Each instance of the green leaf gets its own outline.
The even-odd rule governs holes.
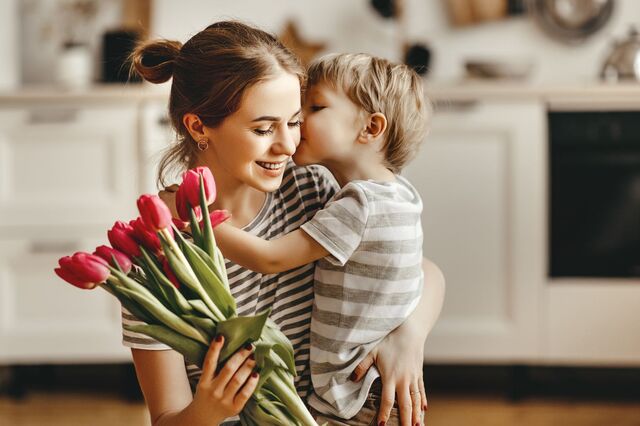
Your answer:
[[[142,294],[130,289],[122,287],[121,291],[135,302],[139,304],[154,317],[156,323],[163,324],[177,332],[205,344],[209,343],[208,337],[165,307],[159,303],[156,299],[152,299],[147,297]]]
[[[295,364],[293,348],[289,339],[282,333],[277,325],[271,319],[267,319],[267,325],[263,332],[262,339],[273,344],[272,350],[279,356],[286,365],[290,373],[295,377],[297,374]]]
[[[203,289],[219,310],[224,314],[226,319],[235,315],[236,305],[235,300],[232,296],[227,288],[213,271],[209,267],[205,259],[201,258],[193,247],[179,235],[180,244],[182,245],[183,252]]]
[[[202,175],[199,176],[200,184],[200,205],[202,213],[203,219],[203,236],[202,247],[207,254],[213,259],[215,259],[215,249],[216,245],[214,236],[210,220],[209,213],[204,186],[204,179]]]
[[[202,246],[202,235],[197,218],[195,212],[190,204],[188,204],[188,208],[190,213],[190,228],[193,240],[198,246]]]
[[[222,265],[221,267],[212,259],[208,256],[206,252],[196,245],[185,240],[207,264],[212,270],[223,284],[230,293],[230,289],[228,283],[226,271],[226,267],[223,257],[222,260]],[[222,256],[219,249],[216,246],[216,254]]]
[[[213,301],[202,285],[185,256],[176,245],[170,247],[169,242],[164,240],[168,237],[161,233],[161,243],[166,257],[172,270],[180,281],[195,292],[203,301],[218,321],[226,318],[222,311]],[[178,233],[177,235],[179,239],[183,239],[182,235]],[[179,250],[179,253],[174,252]]]
[[[210,341],[216,334],[216,326],[214,322],[210,319],[201,317],[194,315],[182,315],[183,319],[192,324],[202,331],[208,336]]]
[[[142,249],[145,265],[148,270],[148,275],[151,275],[155,279],[158,286],[163,289],[163,294],[175,309],[174,312],[179,313],[192,313],[193,309],[184,297],[168,278],[149,254],[143,247]]]
[[[154,322],[152,316],[146,312],[141,308],[132,300],[128,296],[121,292],[119,287],[111,283],[105,283],[104,288],[117,298],[120,302],[122,306],[138,319],[147,323],[151,324]]]
[[[184,356],[188,361],[201,367],[209,347],[182,335],[164,326],[158,325],[124,325],[125,329],[130,331],[144,334],[153,338],[171,347]]]
[[[215,322],[218,321],[215,317],[211,312],[207,306],[202,300],[198,299],[189,299],[188,302],[193,308],[196,311],[204,315],[204,316],[209,318]]]
[[[220,355],[220,360],[224,361],[241,347],[247,343],[257,341],[260,337],[270,311],[269,310],[259,315],[252,316],[235,317],[218,323],[217,328],[217,333],[222,334],[225,338],[225,344]]]

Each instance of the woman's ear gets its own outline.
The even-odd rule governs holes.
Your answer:
[[[372,142],[376,140],[383,135],[386,130],[387,126],[387,120],[384,114],[380,113],[372,113],[368,118],[366,123],[366,127],[361,132],[359,140],[363,143],[368,143]]]
[[[182,120],[185,127],[190,134],[193,140],[197,141],[200,140],[205,136],[204,131],[204,125],[197,115],[192,113],[188,113],[184,115]]]

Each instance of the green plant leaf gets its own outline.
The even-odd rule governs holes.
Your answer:
[[[188,361],[197,365],[201,366],[208,350],[208,347],[200,343],[172,330],[167,327],[159,325],[124,325],[124,328],[130,331],[144,334],[153,338],[171,347],[183,355]]]
[[[220,355],[220,360],[223,362],[241,347],[248,342],[256,342],[260,337],[270,311],[270,309],[261,314],[254,316],[235,317],[221,322],[217,324],[217,333],[222,334],[225,338],[225,344]]]

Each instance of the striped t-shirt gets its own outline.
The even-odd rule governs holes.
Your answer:
[[[295,385],[301,398],[306,398],[310,385],[309,355],[310,323],[313,295],[313,281],[314,267],[313,263],[281,273],[265,275],[248,270],[227,260],[226,267],[231,291],[237,302],[237,313],[241,316],[255,315],[271,307],[272,311],[270,317],[290,340],[293,346],[297,375]],[[264,205],[256,217],[244,230],[268,240],[282,236],[297,229],[315,215],[335,193],[338,187],[330,173],[321,166],[296,167],[291,161],[285,170],[282,183],[279,189],[267,195]],[[147,336],[131,332],[123,329],[123,344],[128,347],[151,350],[165,350],[169,347]],[[193,391],[202,371],[193,364],[185,364]],[[123,308],[122,324],[140,324],[141,322]]]
[[[417,305],[423,288],[422,251],[423,238],[421,224],[422,202],[415,188],[403,177],[397,176],[393,182],[365,181],[353,181],[344,186],[326,206],[309,222],[301,227],[331,254],[317,262],[315,273],[314,298],[311,326],[311,374],[314,391],[308,400],[309,405],[322,413],[348,419],[357,414],[364,404],[372,383],[380,375],[375,367],[370,369],[361,382],[353,382],[348,377],[369,352],[390,332],[404,322]]]

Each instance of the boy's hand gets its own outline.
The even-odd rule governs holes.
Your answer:
[[[173,218],[179,219],[179,217],[176,206],[176,193],[179,187],[180,186],[175,184],[170,186],[166,187],[157,194],[165,203],[169,208],[172,214]]]

